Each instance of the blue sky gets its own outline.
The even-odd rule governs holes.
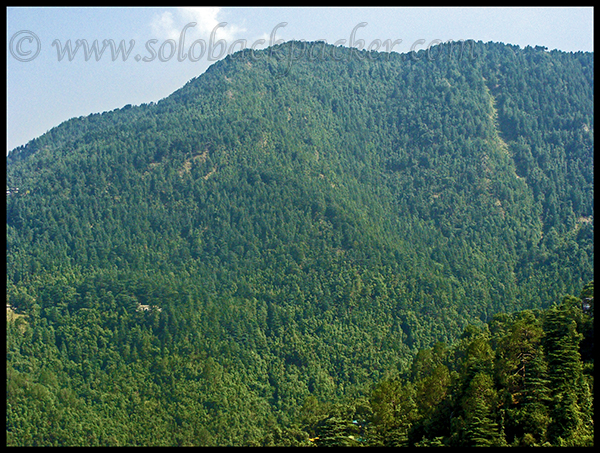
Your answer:
[[[427,47],[430,42],[466,39],[501,42],[522,46],[540,45],[565,51],[593,51],[593,8],[462,8],[458,7],[390,8],[279,8],[275,7],[245,8],[200,7],[164,8],[30,8],[7,8],[7,151],[24,144],[67,119],[120,108],[127,104],[155,102],[167,96],[231,51],[246,47],[264,48],[270,44],[294,39],[319,40],[355,47],[377,45],[377,40],[395,42],[394,51],[403,52]],[[91,53],[95,41],[98,53]],[[120,44],[122,53],[115,54]],[[70,44],[71,56],[67,51]]]

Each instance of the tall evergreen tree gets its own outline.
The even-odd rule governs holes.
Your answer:
[[[465,428],[464,438],[465,446],[481,447],[482,446],[500,446],[502,440],[499,431],[499,426],[496,420],[497,393],[494,388],[493,378],[484,372],[479,372],[474,376],[469,385],[463,398],[461,405],[464,412]]]
[[[577,331],[577,324],[576,320],[581,310],[581,300],[572,296],[567,296],[559,305],[550,309],[545,318],[544,327],[546,334],[544,343],[547,353],[549,385],[551,393],[552,405],[551,415],[552,421],[548,429],[550,440],[553,444],[566,445],[591,445],[593,437],[593,426],[591,416],[591,396],[589,386],[584,377],[581,356],[579,348],[583,335]]]

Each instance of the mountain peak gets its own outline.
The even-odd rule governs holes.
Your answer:
[[[206,444],[262,444],[273,422],[294,433],[294,419],[316,416],[315,401],[330,402],[357,395],[371,395],[374,383],[408,375],[414,356],[440,342],[455,344],[485,340],[477,328],[500,313],[545,308],[566,294],[576,294],[593,276],[593,54],[558,53],[492,43],[445,43],[413,53],[374,52],[316,42],[291,41],[265,49],[231,54],[160,102],[69,120],[7,156],[7,300],[18,317],[10,331],[8,361],[15,373],[35,373],[36,396],[14,399],[15,392],[28,391],[12,371],[10,401],[34,414],[49,401],[120,436],[118,443],[151,443],[155,435],[135,429],[150,422],[165,439]],[[322,432],[337,429],[337,418],[323,416]],[[419,356],[425,363],[437,363],[438,347]],[[441,373],[439,383],[459,374],[427,365]],[[488,389],[488,376],[482,371],[476,381]],[[532,311],[521,320],[538,327]],[[359,432],[362,421],[352,418],[348,425]],[[34,428],[48,435],[45,422]],[[68,430],[51,432],[63,439]],[[78,419],[66,426],[85,426]],[[391,386],[389,392],[409,391]]]

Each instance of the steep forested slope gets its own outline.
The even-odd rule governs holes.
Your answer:
[[[358,394],[408,368],[417,350],[458,338],[467,324],[490,320],[498,312],[547,307],[565,294],[576,294],[593,277],[593,53],[567,53],[481,42],[465,49],[443,45],[433,53],[401,54],[371,53],[313,43],[292,42],[254,53],[246,51],[229,56],[159,103],[136,106],[67,121],[7,156],[7,301],[19,315],[8,332],[8,381],[16,395],[24,388],[36,390],[9,410],[13,443],[261,444],[280,427],[289,427],[310,395],[320,402]]]
[[[305,406],[300,426],[310,435],[305,443],[317,445],[390,446],[593,446],[593,341],[594,335],[593,282],[584,287],[579,297],[567,296],[548,310],[527,310],[510,314],[499,313],[483,328],[468,326],[459,339],[451,346],[440,342],[417,353],[410,367],[398,378],[379,382],[368,396],[341,401],[321,403],[311,400]]]

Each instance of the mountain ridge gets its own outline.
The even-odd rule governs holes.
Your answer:
[[[28,354],[21,343],[10,365],[24,374],[24,366],[49,350],[68,389],[96,398],[92,379],[123,381],[126,374],[152,376],[153,382],[177,382],[193,395],[192,384],[181,376],[206,376],[199,381],[200,410],[213,438],[230,433],[239,445],[255,428],[235,418],[226,400],[215,401],[214,392],[226,394],[248,409],[252,404],[284,426],[298,415],[306,399],[330,400],[364,393],[373,383],[405,373],[417,352],[440,341],[454,343],[469,324],[484,325],[497,313],[546,308],[565,294],[577,294],[593,275],[593,54],[556,52],[492,43],[474,43],[476,58],[428,58],[428,52],[368,58],[366,51],[327,47],[348,60],[298,58],[290,64],[291,43],[256,53],[265,58],[243,61],[243,53],[226,57],[162,101],[67,121],[7,156],[7,189],[20,188],[7,195],[7,291],[9,304],[24,315],[44,346]],[[240,430],[207,421],[208,413],[218,413]],[[169,377],[167,364],[173,362],[179,378]],[[202,361],[186,369],[188,355]],[[155,306],[161,310],[138,311],[139,306]],[[72,332],[85,332],[80,345]],[[314,53],[321,44],[307,43]]]
[[[254,131],[244,136],[240,135],[233,139],[238,141],[237,146],[237,153],[243,153],[245,148],[251,151],[255,160],[259,155],[263,155],[257,159],[269,159],[267,153],[276,153],[281,150],[287,151],[291,151],[291,158],[295,161],[302,162],[303,171],[307,171],[307,168],[311,168],[312,177],[317,177],[325,181],[331,186],[341,188],[340,184],[342,184],[339,177],[331,166],[339,156],[335,155],[329,156],[330,160],[325,164],[319,164],[319,159],[323,162],[326,158],[324,154],[330,149],[344,150],[340,143],[340,139],[343,133],[342,126],[347,130],[349,126],[347,120],[345,124],[338,117],[330,115],[323,118],[312,118],[309,120],[307,116],[299,112],[292,112],[292,106],[295,104],[289,104],[290,101],[278,101],[281,102],[288,102],[288,106],[279,106],[280,115],[276,117],[271,116],[265,120],[263,111],[269,111],[269,109],[261,109],[261,96],[264,96],[265,91],[245,95],[255,98],[248,105],[248,99],[243,100],[247,105],[241,105],[237,106],[235,117],[230,117],[223,121],[222,117],[220,123],[223,128],[231,128],[231,125],[238,125],[241,120],[245,127],[240,128],[245,135],[251,127]],[[485,84],[486,81],[483,76],[472,75],[473,69],[470,65],[465,68],[466,74],[470,74],[471,79],[468,82],[472,90],[474,85],[477,90],[481,91],[481,99],[478,105],[469,106],[465,105],[462,109],[466,111],[484,108],[488,108],[488,112],[483,115],[490,115],[489,121],[479,125],[479,133],[483,128],[487,128],[488,132],[484,134],[486,138],[482,137],[483,143],[476,141],[480,139],[472,135],[466,141],[466,146],[483,146],[484,151],[478,158],[480,161],[473,170],[477,171],[488,176],[493,168],[499,165],[501,167],[512,167],[517,180],[511,183],[518,184],[524,180],[525,176],[516,174],[518,167],[510,156],[503,161],[499,154],[490,160],[489,154],[509,149],[501,144],[505,143],[500,137],[507,132],[499,133],[500,131],[497,115],[494,105],[496,101],[494,96]],[[211,70],[204,75],[191,81],[184,87],[180,90],[176,91],[173,95],[150,107],[159,112],[163,112],[175,108],[187,108],[185,103],[177,102],[178,99],[185,100],[192,105],[199,104],[194,99],[194,85],[200,81],[204,84],[206,80],[216,80],[209,84],[210,88],[209,90],[211,99],[215,99],[218,93],[219,98],[217,104],[222,106],[218,108],[226,108],[229,103],[236,102],[233,98],[235,89],[235,84],[229,76],[216,77],[217,74],[225,73],[229,67],[231,62],[237,63],[235,56],[229,56],[226,59],[211,66]],[[203,135],[210,135],[212,131],[199,134],[190,141],[195,143],[189,143],[190,139],[179,140],[179,144],[168,143],[151,156],[146,156],[145,159],[151,158],[146,163],[147,168],[146,173],[159,169],[166,154],[172,152],[168,149],[179,147],[179,153],[184,152],[186,157],[181,165],[178,162],[179,172],[183,175],[189,175],[191,168],[191,160],[195,156],[201,155],[206,157],[199,159],[194,159],[194,163],[198,163],[204,166],[203,177],[204,178],[214,175],[219,171],[219,167],[224,168],[228,166],[228,162],[212,162],[211,155],[209,151],[210,143],[202,138]],[[407,129],[411,132],[412,137],[408,140],[404,139],[404,147],[410,146],[410,141],[418,141],[420,146],[439,147],[435,142],[441,140],[434,135],[442,132],[438,114],[437,118],[433,118],[429,114],[430,118],[423,123],[423,119],[418,125],[410,124],[410,116],[408,119]],[[385,156],[386,162],[382,162],[377,165],[382,165],[391,170],[388,176],[393,179],[395,170],[411,165],[413,169],[415,163],[414,158],[407,154],[405,149],[399,148],[398,152],[392,153],[392,156]],[[219,114],[214,111],[195,111],[193,114],[194,118],[187,120],[194,122],[202,130],[210,129],[210,123],[219,119]],[[146,114],[147,119],[141,118],[136,126],[143,129],[149,127],[151,131],[170,126],[158,123],[156,118],[151,118]],[[324,119],[329,122],[324,131],[328,131],[325,136],[321,131],[321,137],[315,137],[311,136],[311,130],[324,130],[316,127],[308,128],[302,122],[311,121],[316,125]],[[450,160],[453,152],[451,148],[453,143],[450,139],[440,154],[441,162],[450,165]],[[269,134],[273,134],[273,127],[284,131],[280,133],[287,135],[284,141],[274,145],[269,143]],[[503,217],[507,208],[502,205],[502,200],[496,198],[488,209],[491,212],[499,213]],[[416,164],[426,170],[431,166],[431,161],[435,155],[431,154],[421,156]],[[479,190],[484,192],[479,195],[489,194],[489,189],[491,182],[490,178],[484,177],[479,179]],[[415,61],[405,56],[394,55],[394,57],[409,65],[425,63],[423,54],[420,59]],[[449,99],[453,94],[450,90],[448,79],[438,76],[436,79],[437,83],[443,85],[447,92],[445,98]],[[266,90],[277,90],[277,78],[273,79],[264,79],[262,82]],[[136,111],[135,107],[131,109],[127,108],[115,112],[111,112],[110,115],[116,118]],[[439,201],[444,189],[443,184],[439,189],[430,194],[431,200],[435,203]],[[285,58],[279,61],[275,58],[271,58],[268,62],[258,61],[258,64],[265,64],[269,65],[269,70],[272,71],[272,67],[275,63],[286,62]],[[361,109],[357,106],[359,110],[355,114],[344,112],[343,116],[348,115],[358,119],[368,116],[373,126],[372,117],[364,114],[360,115]],[[232,68],[238,68],[234,70],[240,73],[248,70],[248,62],[241,64],[233,64]],[[353,135],[364,143],[364,138],[360,138],[368,135],[363,125],[360,131]],[[390,121],[383,118],[378,119],[380,128],[390,126]],[[438,129],[432,132],[426,121],[437,121]],[[324,101],[325,97],[312,96],[308,95],[311,103]],[[336,109],[335,100],[335,96],[329,95],[330,99],[328,101],[330,109]],[[298,131],[290,131],[288,125],[283,118],[284,114],[288,124],[291,120],[294,126]],[[351,154],[343,157],[345,158],[349,157],[356,160],[358,153],[364,151],[359,151],[355,148],[354,155]],[[79,140],[84,142],[90,140],[93,142],[94,138],[89,136],[90,132]],[[84,119],[84,123],[95,121],[96,114]],[[277,49],[269,49],[269,51],[263,51],[261,53],[270,55],[275,54]],[[589,217],[590,212],[579,212],[577,217]],[[11,182],[9,173],[8,186],[18,186],[17,181]],[[364,147],[367,151],[377,145],[367,143]],[[433,180],[429,177],[428,184],[439,184],[438,180]],[[228,143],[220,145],[222,150],[224,145],[231,147],[234,142],[230,140]],[[297,69],[290,66],[290,72],[295,69],[299,70],[302,61],[299,60]],[[369,167],[358,161],[358,165],[363,165],[363,169],[369,172]],[[356,172],[356,168],[352,166],[344,170],[352,172]],[[352,62],[359,66],[366,61],[357,60]],[[360,159],[364,159],[369,157],[381,160],[381,156],[366,156]],[[453,120],[452,116],[446,115],[443,120],[449,121]],[[485,96],[489,96],[489,107],[484,105],[486,104]],[[509,54],[514,54],[514,49],[508,46]],[[396,158],[394,154],[398,155],[398,153],[404,152],[404,156]],[[76,149],[78,145],[77,139],[71,146]],[[218,91],[213,88],[216,83],[220,88]],[[388,56],[384,62],[395,59]],[[339,64],[340,70],[344,70],[344,64]],[[355,181],[358,181],[359,174],[355,173]],[[544,55],[547,53],[538,51],[536,54]],[[497,88],[498,84],[493,84],[491,82],[488,84]],[[261,126],[261,123],[269,125],[265,131],[265,126]],[[287,171],[279,165],[279,171]],[[256,141],[262,144],[259,146],[254,146]],[[331,130],[336,131],[337,129],[337,134],[332,135]],[[280,98],[285,99],[285,95],[281,93]],[[115,125],[116,129],[115,132],[119,130],[119,125]],[[249,142],[249,136],[252,136],[252,143]],[[158,148],[155,144],[149,143],[149,145]],[[414,96],[414,93],[409,92],[406,94]],[[375,104],[372,108],[376,110],[378,108]],[[473,174],[469,175],[469,179],[473,179]],[[471,60],[471,63],[478,62],[477,60]],[[32,144],[31,148],[35,149],[35,144]],[[243,117],[239,117],[241,112],[243,112]],[[448,128],[447,122],[443,128]],[[391,124],[392,127],[398,127],[397,125]],[[277,48],[286,48],[282,45]],[[284,159],[289,158],[284,154]],[[274,162],[275,167],[279,162]],[[350,81],[354,80],[350,75]],[[263,131],[257,134],[257,130]],[[363,89],[368,90],[368,86]],[[211,106],[215,102],[210,102]],[[180,130],[182,126],[177,126]],[[181,156],[177,157],[181,161]],[[263,171],[263,176],[267,173]],[[229,138],[233,137],[230,133]],[[335,63],[341,63],[336,60]],[[292,77],[295,74],[291,72]],[[338,140],[333,143],[332,140]],[[100,152],[106,152],[104,149]],[[394,98],[393,92],[391,97]],[[373,72],[373,68],[369,71]],[[276,94],[271,96],[279,96]],[[184,130],[181,134],[185,134]],[[121,132],[126,134],[129,132]],[[41,154],[38,158],[42,158]],[[426,174],[425,170],[422,174]],[[141,110],[138,111],[142,114]]]

